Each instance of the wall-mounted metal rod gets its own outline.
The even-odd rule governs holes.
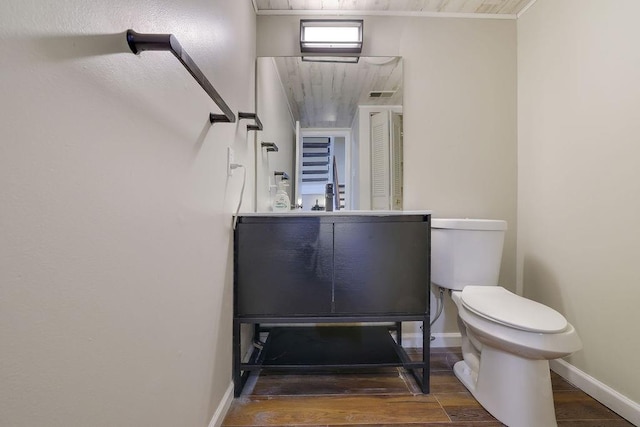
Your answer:
[[[273,142],[261,142],[261,147],[266,148],[266,151],[269,152],[278,152],[279,149],[278,149],[277,145]]]
[[[176,38],[171,34],[142,34],[130,29],[126,31],[127,42],[132,52],[136,55],[145,50],[158,51],[170,51],[182,64],[222,111],[224,114],[210,114],[210,119],[211,123],[220,122],[234,123],[236,119],[235,115],[220,95],[188,54],[184,50]]]
[[[278,171],[274,171],[274,176],[281,176],[283,180],[284,179],[288,180],[289,178],[288,174],[286,172]]]
[[[253,130],[263,130],[263,126],[257,115],[257,113],[250,113],[238,112],[238,116],[239,120],[242,119],[251,119],[255,120],[255,124],[247,125],[247,129],[248,131]]]
[[[210,113],[209,116],[209,120],[211,124],[218,123],[216,122],[223,123],[233,123],[236,121],[234,116],[233,115],[230,117],[224,114],[218,114]]]

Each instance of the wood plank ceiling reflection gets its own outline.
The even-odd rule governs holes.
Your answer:
[[[294,118],[300,122],[302,128],[351,128],[358,105],[403,105],[402,74],[402,59],[395,57],[361,57],[357,64],[341,63],[323,63],[302,61],[300,57],[278,57],[274,59],[283,83]],[[370,91],[388,91],[394,93],[388,97],[370,97]]]
[[[466,13],[515,15],[527,6],[532,0],[254,0],[258,11],[296,10],[305,11],[378,11],[401,12],[444,13]]]

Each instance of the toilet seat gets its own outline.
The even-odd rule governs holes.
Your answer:
[[[551,334],[561,332],[566,329],[568,323],[562,315],[553,309],[544,305],[517,295],[499,286],[466,286],[461,292],[460,299],[465,308],[477,315],[501,324],[524,331]]]

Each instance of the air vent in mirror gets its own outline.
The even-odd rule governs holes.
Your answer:
[[[387,98],[392,97],[395,93],[395,91],[370,91],[369,93],[369,97],[374,98]]]

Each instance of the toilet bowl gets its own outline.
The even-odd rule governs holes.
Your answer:
[[[432,281],[435,285],[449,289],[458,312],[458,324],[461,332],[463,359],[455,364],[454,373],[484,408],[500,421],[510,427],[557,426],[555,415],[548,360],[566,356],[581,349],[581,342],[575,329],[561,314],[549,307],[514,294],[497,285],[506,221],[474,220],[432,219]]]

